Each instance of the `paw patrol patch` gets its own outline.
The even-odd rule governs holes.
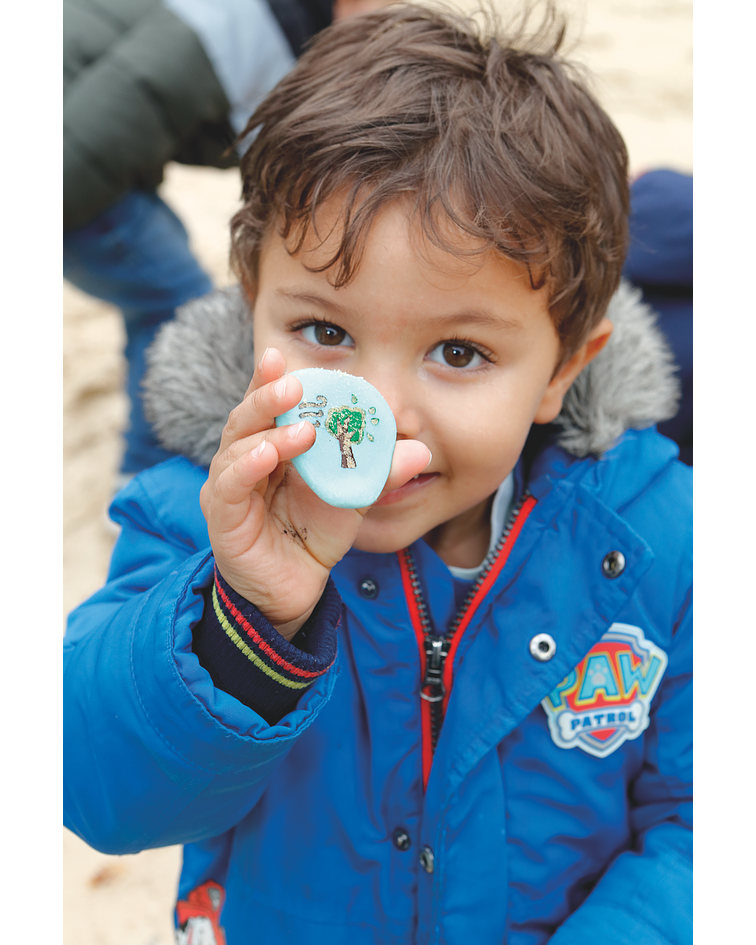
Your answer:
[[[631,625],[615,623],[591,649],[580,663],[541,703],[547,715],[552,739],[559,747],[567,749],[578,747],[597,757],[606,757],[626,741],[637,738],[649,725],[650,704],[667,666],[668,659],[666,653],[645,637],[641,629]]]

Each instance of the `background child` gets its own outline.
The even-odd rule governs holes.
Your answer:
[[[394,11],[374,19],[369,37],[354,23],[324,39],[259,115],[266,123],[245,166],[248,203],[236,223],[236,259],[256,316],[252,326],[233,297],[196,306],[157,349],[152,387],[156,426],[183,440],[183,453],[207,463],[251,357],[251,339],[283,349],[288,367],[327,363],[372,379],[393,405],[400,436],[390,494],[364,517],[323,507],[276,464],[307,448],[311,431],[270,430],[271,418],[299,401],[296,381],[276,389],[286,363],[272,346],[224,432],[202,499],[211,539],[195,503],[207,472],[180,459],[143,476],[122,495],[116,515],[124,527],[106,587],[71,619],[69,722],[82,750],[70,749],[69,824],[102,848],[126,850],[188,841],[178,922],[217,921],[224,888],[229,897],[222,919],[231,941],[242,941],[253,918],[261,940],[413,940],[546,941],[584,941],[622,926],[648,938],[661,923],[669,939],[684,941],[688,715],[680,702],[689,671],[683,473],[670,444],[652,432],[619,434],[668,415],[674,399],[667,358],[643,311],[624,293],[612,305],[615,341],[563,399],[573,380],[607,342],[612,327],[602,319],[622,266],[627,206],[624,148],[608,120],[553,59],[496,50],[480,49],[473,38],[426,13]],[[442,692],[422,682],[437,641],[446,654]],[[277,525],[287,514],[307,540],[297,545]],[[626,906],[628,890],[642,890],[646,914]],[[486,125],[497,151],[478,146]],[[290,207],[289,229],[270,229]],[[488,74],[497,108],[481,93]],[[323,201],[310,216],[307,199],[313,192]],[[559,415],[563,450],[549,424]],[[359,162],[360,186],[346,190]],[[339,621],[340,679],[334,659]]]

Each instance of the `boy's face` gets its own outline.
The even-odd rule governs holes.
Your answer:
[[[561,407],[561,396],[569,385],[552,376],[561,353],[558,336],[548,313],[546,291],[531,289],[527,273],[511,261],[492,256],[464,261],[429,244],[398,203],[386,208],[373,223],[356,277],[345,287],[334,289],[326,272],[309,271],[331,256],[333,245],[328,241],[320,248],[310,233],[300,253],[292,257],[275,231],[268,236],[261,251],[254,315],[255,351],[275,346],[283,353],[289,371],[310,367],[333,369],[364,377],[382,393],[395,415],[398,438],[420,439],[433,452],[427,471],[383,498],[367,512],[354,547],[367,551],[393,552],[424,536],[448,564],[471,568],[481,562],[489,541],[488,500],[516,463],[533,422],[550,422]],[[329,232],[324,210],[322,232]]]

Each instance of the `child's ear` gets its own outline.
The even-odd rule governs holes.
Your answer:
[[[564,397],[578,375],[603,348],[611,336],[614,325],[605,317],[591,332],[586,340],[581,346],[559,370],[550,381],[534,418],[534,423],[543,424],[552,422],[561,411]]]

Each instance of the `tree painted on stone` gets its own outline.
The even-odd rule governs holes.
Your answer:
[[[329,409],[326,421],[326,430],[338,440],[341,451],[341,468],[355,468],[357,464],[352,451],[352,444],[356,445],[363,441],[366,421],[366,414],[362,408],[344,405]]]
[[[376,407],[369,407],[367,413],[363,408],[355,406],[358,400],[354,393],[351,397],[352,405],[344,404],[329,408],[325,421],[325,430],[339,442],[341,454],[341,468],[356,468],[357,464],[351,446],[360,444],[365,436],[368,420],[376,427],[380,420],[373,415],[376,411]],[[298,415],[303,418],[323,417],[327,399],[322,395],[318,395],[315,402],[304,402],[299,406],[304,411]],[[310,420],[316,428],[321,426],[319,419]],[[367,432],[367,440],[373,443],[374,437]]]

